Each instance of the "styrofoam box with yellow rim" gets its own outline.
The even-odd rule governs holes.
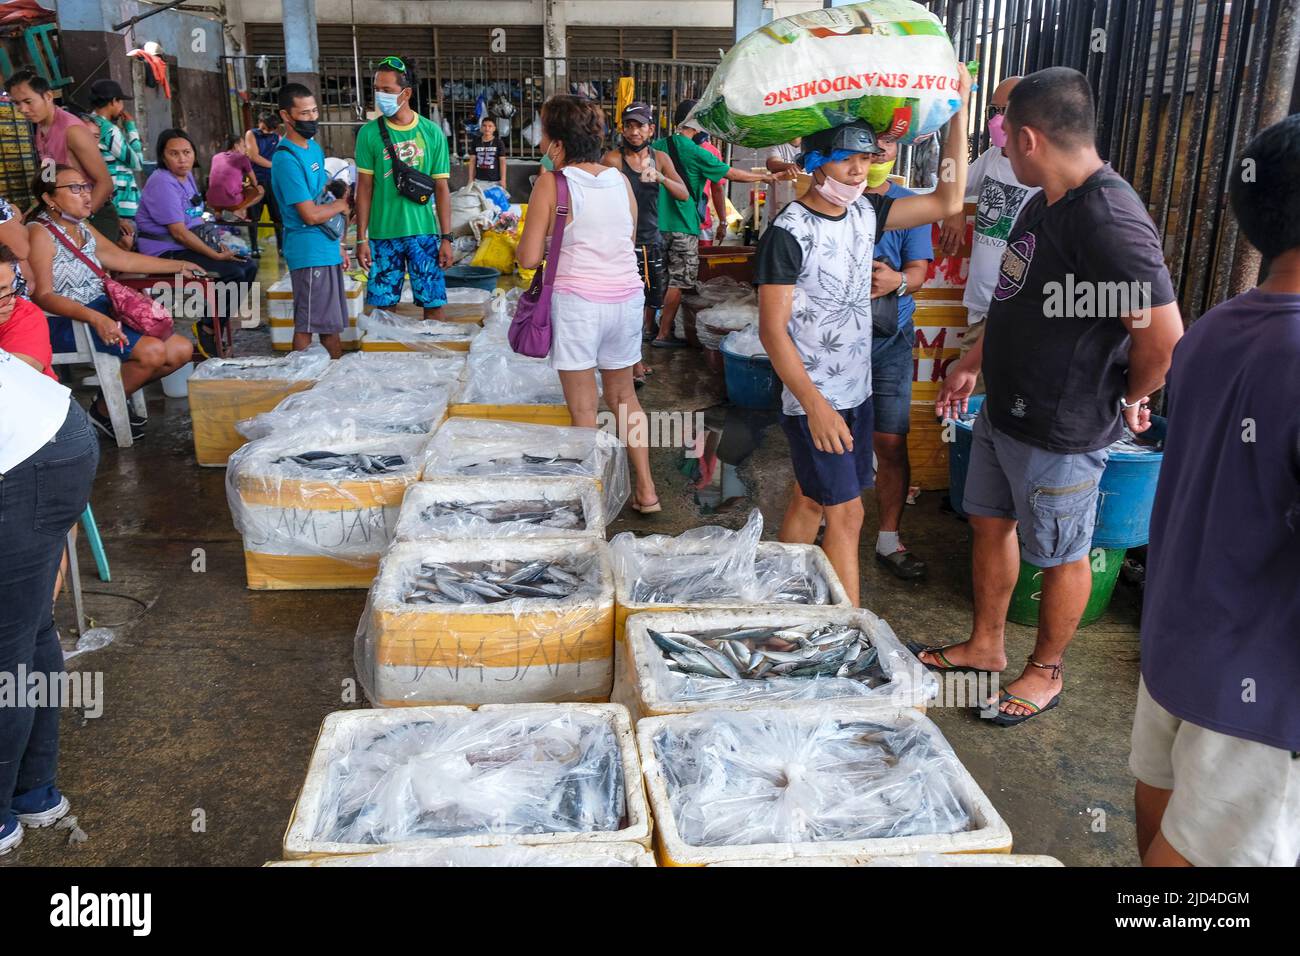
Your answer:
[[[212,358],[200,363],[188,380],[188,402],[192,421],[195,456],[199,465],[211,467],[224,467],[232,453],[245,444],[245,438],[236,428],[239,422],[271,410],[287,395],[312,387],[329,366],[329,354],[320,345],[282,357]]]
[[[384,387],[408,387],[416,389],[438,385],[447,387],[451,402],[459,401],[463,391],[466,374],[466,353],[442,350],[419,352],[353,352],[332,363],[319,382],[321,388],[365,389],[372,381]]]
[[[357,635],[356,659],[368,697],[379,706],[464,705],[542,701],[608,701],[613,679],[613,578],[606,542],[592,539],[519,539],[402,542],[394,545],[382,559]],[[589,566],[583,582],[596,582],[572,597],[559,599],[515,598],[488,604],[410,604],[403,601],[422,562],[454,564],[521,563],[536,560],[559,561],[572,572],[577,564]]]
[[[472,344],[467,365],[467,380],[463,400],[450,409],[450,417],[464,417],[566,426],[572,425],[572,417],[566,404],[559,374],[547,360],[520,355],[513,351],[504,337],[497,334],[496,327],[486,329]]]
[[[450,322],[469,322],[481,324],[486,316],[492,296],[491,292],[483,289],[464,287],[448,287],[447,292],[447,301],[443,308],[442,320]]]
[[[330,795],[331,766],[350,751],[361,735],[380,733],[411,723],[444,718],[472,721],[481,716],[508,714],[526,718],[534,713],[541,719],[550,719],[560,711],[608,723],[619,751],[625,790],[625,814],[622,829],[607,831],[530,833],[486,833],[426,839],[390,845],[414,850],[474,846],[555,846],[636,844],[648,848],[652,837],[652,823],[644,789],[632,723],[625,708],[611,704],[549,703],[487,705],[476,711],[457,706],[338,711],[327,715],[322,724],[303,784],[283,839],[283,856],[288,860],[374,852],[377,845],[333,842],[318,837]]]
[[[1010,853],[1012,832],[933,722],[911,707],[900,707],[891,714],[849,703],[831,701],[793,707],[740,710],[712,710],[645,718],[637,723],[637,741],[655,826],[655,849],[661,866],[701,866],[725,863],[758,865],[800,858],[901,856],[926,853],[959,854]],[[829,718],[856,722],[865,720],[895,729],[918,727],[947,758],[950,781],[973,827],[957,833],[904,836],[862,840],[706,846],[690,846],[680,837],[665,775],[654,741],[661,730],[690,726],[689,722],[708,721],[714,718],[759,723],[765,720],[777,719],[812,725]]]
[[[292,349],[294,326],[294,310],[291,277],[286,274],[270,286],[266,291],[268,319],[272,347],[278,351],[287,351]],[[348,322],[340,337],[344,349],[358,349],[357,318],[362,314],[366,283],[344,274],[344,291],[348,318]],[[318,341],[318,337],[313,335],[313,341]]]
[[[1043,855],[1003,853],[973,853],[951,854],[922,853],[896,856],[842,856],[802,857],[780,860],[765,859],[760,863],[748,861],[713,863],[709,867],[746,867],[757,866],[794,867],[954,867],[962,868],[981,867],[1064,867],[1063,863],[1054,857]]]
[[[696,610],[632,615],[627,619],[625,652],[615,680],[614,700],[629,707],[634,719],[676,713],[691,713],[718,707],[763,707],[781,703],[805,703],[832,700],[885,708],[891,712],[904,705],[922,710],[938,696],[938,679],[900,642],[888,624],[869,610],[797,606],[781,610]],[[869,637],[890,682],[874,689],[851,679],[726,680],[701,677],[688,678],[668,670],[663,652],[655,645],[648,632],[696,634],[713,630],[761,627],[786,627],[826,623],[856,627]],[[684,693],[687,686],[710,690],[709,697]]]
[[[408,488],[396,528],[395,541],[417,540],[515,538],[605,538],[604,510],[600,490],[594,482],[577,479],[551,478],[466,478],[419,483]],[[515,502],[539,502],[551,506],[571,505],[579,509],[582,524],[576,528],[560,528],[514,521],[493,522],[468,514],[438,517],[425,515],[426,509],[439,504],[506,505]]]
[[[617,437],[602,430],[507,421],[450,417],[429,443],[424,456],[423,482],[460,482],[473,478],[561,478],[593,482],[601,493],[606,524],[617,516],[631,492],[626,450]],[[574,459],[577,463],[554,467],[524,464],[523,455],[541,458]]]
[[[651,612],[721,610],[802,610],[810,605],[754,603],[737,594],[733,600],[723,600],[706,603],[650,604],[632,601],[631,596],[633,582],[625,580],[616,572],[615,578],[616,610],[616,642],[621,649],[624,645],[625,629],[630,615]],[[828,586],[830,603],[821,607],[852,608],[852,604],[834,569],[820,547],[810,545],[763,541],[757,545],[757,555],[762,556],[783,553],[796,556],[801,555],[821,574]],[[711,549],[702,541],[697,553],[706,555]],[[637,539],[638,544],[647,539]]]
[[[448,322],[401,316],[379,309],[375,309],[358,317],[357,327],[360,338],[360,346],[363,351],[391,351],[396,352],[441,350],[467,352],[474,337],[481,330],[477,324],[465,322]]]
[[[400,845],[367,853],[267,862],[266,867],[334,867],[357,868],[402,867],[593,867],[656,867],[654,855],[644,847],[636,844],[590,844],[557,844],[550,846],[523,846],[407,848]]]
[[[277,433],[250,443],[233,455],[227,473],[227,494],[234,525],[243,537],[248,588],[253,589],[321,589],[370,587],[380,557],[390,542],[406,487],[418,480],[421,454],[428,435],[361,435],[350,437],[308,432]],[[308,469],[283,459],[313,451],[404,456],[406,463],[390,473],[375,475]]]

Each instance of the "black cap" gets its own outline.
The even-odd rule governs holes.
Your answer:
[[[677,106],[674,116],[674,127],[681,126],[686,120],[688,116],[697,104],[697,100],[693,99],[681,100]]]
[[[653,110],[649,104],[639,101],[634,101],[625,107],[621,115],[621,123],[631,120],[650,126],[654,126],[654,119]]]
[[[819,152],[828,157],[835,149],[844,149],[871,154],[880,154],[886,152],[879,144],[874,129],[864,121],[860,120],[818,131],[803,137],[801,143],[803,155],[813,152]]]
[[[126,95],[117,81],[110,79],[101,79],[93,82],[90,88],[90,96],[93,101],[132,100],[133,97]]]

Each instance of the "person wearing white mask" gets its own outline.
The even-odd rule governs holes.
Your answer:
[[[380,60],[374,78],[376,106],[381,115],[358,132],[355,155],[358,175],[355,209],[357,229],[357,260],[368,272],[367,305],[378,308],[391,308],[399,303],[406,274],[410,276],[414,299],[424,310],[425,319],[440,319],[447,299],[444,270],[452,265],[449,150],[445,134],[433,121],[416,113],[411,104],[416,82],[411,66],[400,57],[388,56]],[[399,179],[405,179],[412,188],[399,189]]]
[[[873,485],[872,298],[874,248],[884,229],[906,229],[940,220],[960,210],[965,187],[966,107],[972,79],[963,65],[959,69],[962,106],[950,122],[944,155],[959,172],[930,193],[896,198],[866,191],[871,160],[884,153],[868,123],[857,121],[804,137],[801,164],[814,181],[805,197],[788,205],[758,242],[754,280],[759,292],[760,338],[784,387],[782,424],[790,445],[795,484],[779,533],[782,542],[813,543],[824,517],[826,528],[822,546],[855,606],[860,601],[859,542],[864,513],[861,492]]]
[[[963,299],[967,312],[967,330],[962,338],[961,351],[965,355],[981,338],[1009,233],[1026,201],[1040,191],[1039,187],[1026,186],[1018,180],[1004,151],[1006,136],[1003,124],[1008,99],[1021,77],[1013,76],[1005,79],[995,88],[988,109],[987,127],[991,146],[970,165],[967,175],[967,202],[977,202],[968,277]],[[942,256],[955,256],[964,241],[966,214],[962,210],[942,223],[939,250]]]

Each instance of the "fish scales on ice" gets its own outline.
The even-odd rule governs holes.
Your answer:
[[[827,623],[782,627],[722,629],[694,633],[646,631],[664,657],[669,669],[683,674],[731,680],[770,680],[782,678],[837,677],[857,680],[873,688],[890,682],[879,661],[878,651],[864,632],[854,626]]]
[[[450,519],[471,522],[483,521],[492,524],[524,524],[563,530],[576,530],[585,526],[585,512],[581,501],[554,503],[542,500],[530,501],[498,502],[441,502],[428,506],[420,512],[423,521],[436,521],[440,519]]]
[[[423,562],[402,600],[408,604],[424,605],[443,604],[491,604],[517,598],[561,600],[596,591],[591,567],[567,569],[558,562],[536,560],[529,562],[489,562],[478,564],[453,565],[439,562]]]

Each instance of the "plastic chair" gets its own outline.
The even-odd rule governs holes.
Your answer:
[[[92,331],[87,323],[76,321],[71,321],[76,347],[76,351],[56,353],[52,356],[51,365],[93,364],[99,386],[104,395],[118,446],[127,449],[133,445],[129,420],[128,404],[121,378],[121,363],[118,358],[95,349],[91,339]],[[147,407],[142,389],[136,391],[129,402],[139,416],[147,416]]]

